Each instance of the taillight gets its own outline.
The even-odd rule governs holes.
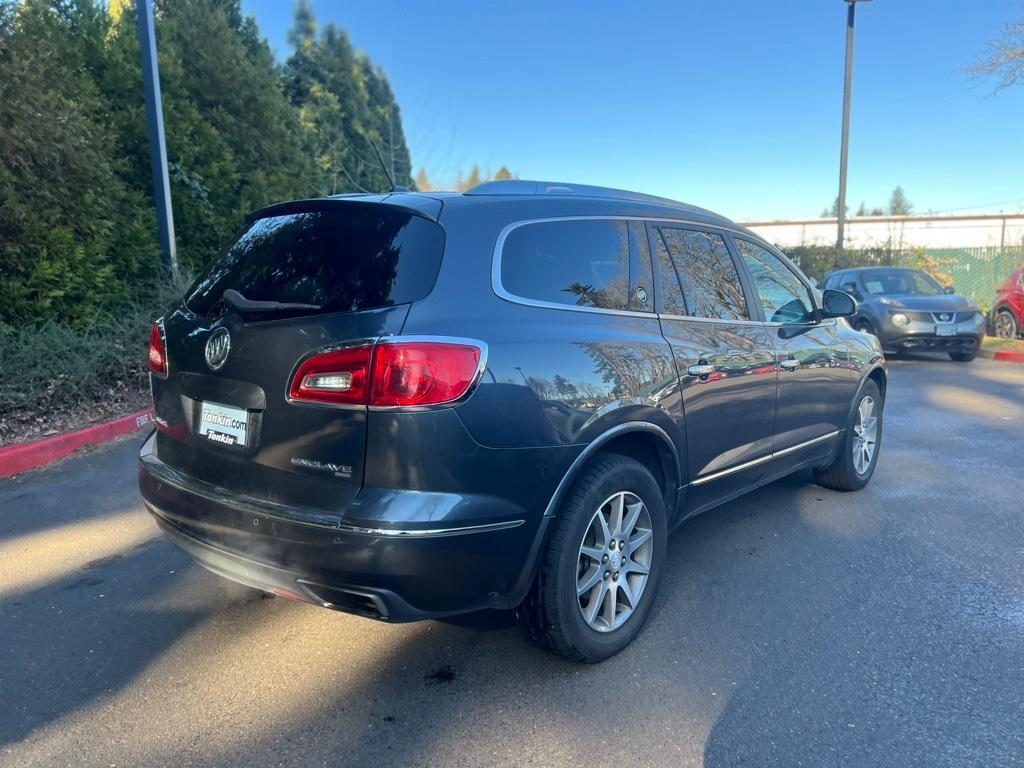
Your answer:
[[[289,393],[291,400],[392,407],[434,405],[450,402],[463,396],[475,381],[481,361],[482,348],[468,343],[411,341],[389,341],[321,353],[308,358],[299,367],[292,381]]]
[[[309,358],[302,363],[293,378],[289,393],[292,400],[315,401],[338,404],[365,405],[367,401],[369,368],[373,346],[363,345],[321,353]]]
[[[481,349],[472,345],[443,342],[391,341],[379,343],[374,350],[371,383],[370,404],[378,406],[413,406],[445,403],[459,398],[467,391],[475,379],[480,361]]]
[[[150,371],[162,377],[166,377],[168,372],[166,348],[161,327],[159,321],[153,323],[150,333],[148,355],[148,364]]]

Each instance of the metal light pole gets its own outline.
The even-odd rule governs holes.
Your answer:
[[[854,45],[855,9],[857,2],[867,2],[871,0],[844,0],[847,4],[846,44],[843,113],[838,203],[837,204],[837,232],[836,267],[843,252],[846,202],[846,186],[852,75]]]
[[[178,270],[168,171],[154,25],[153,0],[136,0],[142,72],[153,181],[154,201],[156,209],[161,263],[167,273],[176,277]]]

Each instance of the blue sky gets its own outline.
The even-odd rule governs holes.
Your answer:
[[[345,27],[355,45],[385,69],[398,98],[415,168],[423,165],[433,182],[448,182],[475,163],[494,170],[504,164],[522,177],[614,186],[667,196],[711,208],[738,220],[815,217],[837,193],[845,12],[842,0],[761,1],[694,0],[634,3],[588,2],[422,2],[318,0],[314,6],[319,20]],[[850,204],[884,205],[893,187],[901,183],[918,212],[1024,211],[1024,83],[993,96],[962,72],[1008,20],[1024,17],[1022,0],[876,0],[858,5],[848,196]],[[281,59],[287,55],[291,8],[287,0],[242,0]]]

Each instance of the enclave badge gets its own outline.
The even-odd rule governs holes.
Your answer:
[[[290,458],[290,463],[294,466],[317,471],[329,472],[338,477],[345,478],[351,478],[352,474],[352,466],[325,462],[299,457]]]
[[[211,334],[207,341],[205,348],[205,359],[207,364],[210,369],[216,371],[223,367],[228,357],[230,349],[230,335],[226,328],[219,328]]]

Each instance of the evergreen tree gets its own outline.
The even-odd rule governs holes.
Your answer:
[[[386,76],[365,54],[357,54],[344,30],[329,23],[317,34],[310,4],[303,2],[297,7],[295,25],[289,37],[296,49],[284,65],[285,90],[299,111],[310,139],[320,172],[317,191],[323,195],[341,191],[384,191],[391,187],[377,154],[378,150],[398,186],[411,185],[411,161],[402,126],[400,112]]]
[[[84,326],[112,313],[158,276],[155,217],[134,2],[130,0],[0,0],[0,322],[15,323],[48,319]],[[300,2],[289,39],[296,48],[283,69],[279,66],[252,18],[243,16],[240,0],[157,0],[155,18],[166,137],[179,258],[187,271],[198,271],[223,252],[250,211],[278,200],[359,189],[386,190],[389,182],[372,146],[379,148],[398,185],[411,184],[411,165],[398,107],[386,76],[363,55],[355,54],[346,34],[330,24],[318,34],[309,2]]]
[[[0,156],[0,318],[15,323],[50,318],[75,323],[93,321],[111,302],[128,298],[131,279],[153,273],[156,251],[141,196],[125,182],[116,133],[109,131],[110,108],[96,82],[108,28],[105,12],[91,3],[63,3],[56,6],[43,0],[26,0],[19,5],[0,4]]]
[[[360,55],[359,60],[368,96],[371,121],[369,140],[373,141],[379,149],[390,174],[394,179],[396,185],[408,187],[411,181],[411,160],[405,141],[399,109],[387,79],[380,67],[374,67],[366,55]]]
[[[821,218],[838,218],[839,202],[838,197],[836,197],[832,206],[831,209],[824,209],[820,217]],[[849,215],[849,207],[847,204],[844,208],[844,214]]]
[[[913,207],[901,186],[897,186],[893,191],[891,195],[888,207],[888,213],[891,215],[910,215]]]
[[[287,41],[297,52],[308,49],[315,43],[316,25],[311,0],[300,0],[295,6],[293,25],[287,34]]]

